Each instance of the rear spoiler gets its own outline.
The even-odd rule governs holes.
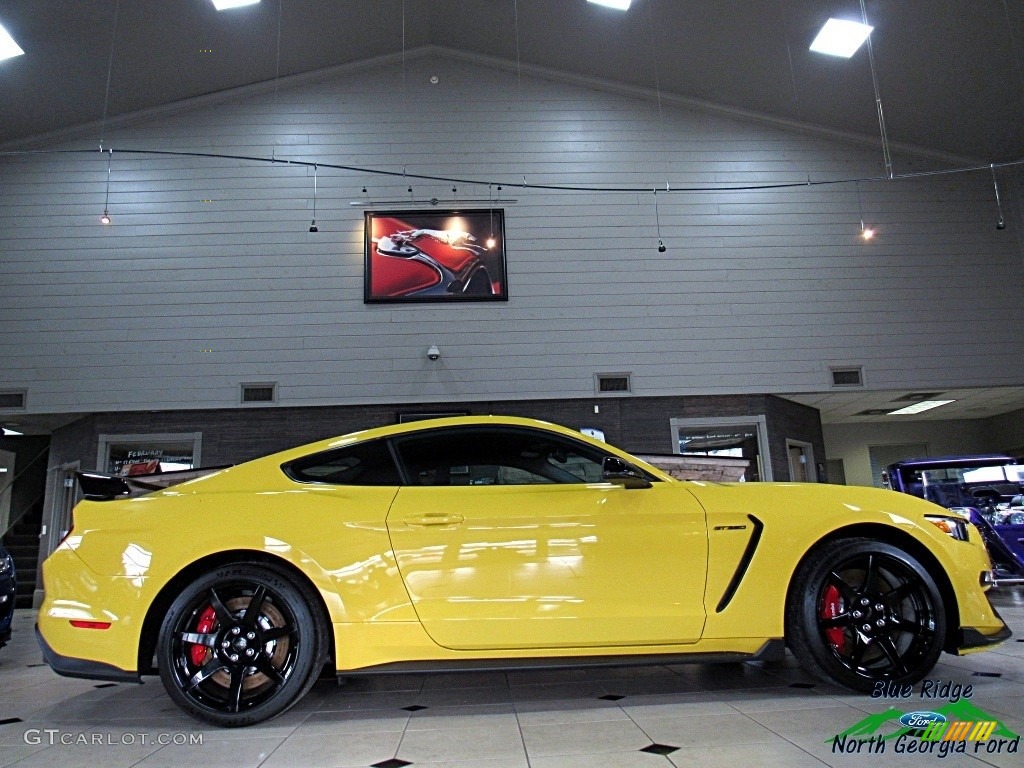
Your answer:
[[[227,468],[232,465],[133,476],[124,476],[95,472],[77,472],[76,477],[85,499],[92,501],[106,501],[140,496],[208,475]]]

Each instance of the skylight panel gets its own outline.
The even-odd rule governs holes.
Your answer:
[[[7,31],[0,25],[0,60],[4,60],[10,58],[22,55],[25,53]]]
[[[257,4],[261,0],[211,0],[217,11],[220,11]]]
[[[873,30],[872,26],[853,21],[830,18],[826,23],[810,46],[811,51],[844,58],[850,58],[863,44]]]
[[[632,0],[588,0],[590,3],[624,11],[629,9]]]
[[[955,402],[955,400],[927,400],[896,410],[892,411],[887,415],[912,415],[916,414]]]

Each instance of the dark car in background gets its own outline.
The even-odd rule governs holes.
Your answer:
[[[984,541],[993,564],[997,584],[1024,584],[1024,468],[1012,457],[999,454],[935,457],[903,460],[890,465],[882,473],[883,487],[924,498],[962,515],[977,527]]]
[[[3,647],[10,638],[12,621],[15,603],[16,583],[14,564],[13,559],[0,541],[0,647]]]

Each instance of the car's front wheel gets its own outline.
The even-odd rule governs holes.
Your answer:
[[[858,538],[830,542],[811,554],[797,570],[787,604],[787,639],[792,652],[806,669],[820,678],[854,690],[871,692],[880,680],[911,685],[929,674],[941,652],[946,638],[946,619],[940,591],[929,571],[917,558],[902,548],[883,542]]]
[[[220,726],[243,726],[261,722],[284,712],[309,690],[325,660],[326,629],[323,618],[313,605],[312,596],[291,582],[282,572],[266,566],[239,564],[221,567],[202,576],[186,587],[171,606],[161,626],[157,650],[161,680],[173,700],[190,715]]]

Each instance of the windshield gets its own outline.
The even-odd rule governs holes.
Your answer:
[[[1024,466],[1014,465],[979,467],[959,467],[954,465],[945,467],[924,469],[907,467],[903,468],[903,485],[907,492],[921,497],[945,507],[980,506],[993,505],[1020,493],[1020,485],[1024,479]]]

